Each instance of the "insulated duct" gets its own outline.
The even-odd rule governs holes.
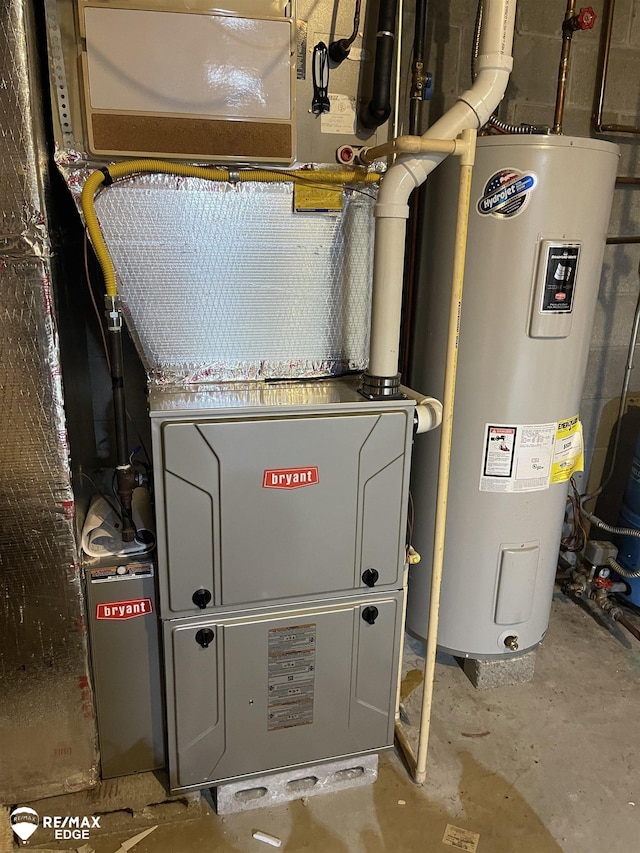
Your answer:
[[[56,278],[51,249],[48,216],[49,187],[46,152],[49,146],[45,133],[37,57],[41,54],[36,39],[34,4],[26,0],[0,0],[0,112],[3,132],[0,138],[1,263],[0,379],[3,395],[0,417],[0,502],[4,511],[0,536],[0,720],[0,802],[9,804],[84,789],[96,784],[97,774],[93,696],[89,679],[83,602],[77,551],[73,533],[74,502],[71,485],[53,288]]]

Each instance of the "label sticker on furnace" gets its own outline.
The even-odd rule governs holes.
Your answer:
[[[272,629],[269,631],[268,646],[268,712],[267,729],[270,731],[313,723],[315,678],[316,623]]]
[[[505,169],[493,174],[485,185],[483,194],[477,203],[477,212],[483,216],[490,215],[499,219],[513,218],[523,212],[538,181],[537,176],[532,172],[521,172],[515,169]]]
[[[506,425],[486,424],[485,429],[483,460],[479,487],[481,491],[500,492],[523,492],[543,490],[549,487],[557,423],[548,424],[514,424]]]

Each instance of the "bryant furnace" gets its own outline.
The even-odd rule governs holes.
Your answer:
[[[150,394],[155,478],[160,609],[165,657],[168,754],[171,787],[173,791],[201,787],[227,780],[376,750],[392,746],[405,589],[406,513],[415,401],[368,401],[358,393],[356,376],[333,380],[200,386],[192,389],[154,388]]]

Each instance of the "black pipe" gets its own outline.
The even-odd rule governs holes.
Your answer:
[[[134,540],[136,532],[132,514],[132,496],[136,484],[134,472],[129,460],[127,430],[127,418],[124,383],[124,371],[122,341],[122,320],[120,312],[107,306],[107,333],[113,398],[116,447],[116,470],[117,490],[122,512],[122,538],[124,542],[130,542]]]
[[[110,359],[114,414],[114,418],[116,445],[116,463],[118,467],[125,466],[129,463],[126,418],[126,407],[124,391],[123,359],[122,342],[122,329],[109,327],[108,332],[109,354]]]
[[[373,76],[373,89],[371,99],[362,112],[360,119],[361,125],[367,129],[374,129],[385,123],[391,115],[391,84],[393,73],[393,65],[395,42],[397,10],[397,0],[380,0],[376,41],[376,52]]]
[[[409,131],[410,135],[420,135],[421,125],[421,110],[424,99],[424,91],[427,79],[424,67],[424,58],[426,34],[426,27],[428,0],[417,0],[416,6],[412,64],[412,84],[410,94],[410,104]]]

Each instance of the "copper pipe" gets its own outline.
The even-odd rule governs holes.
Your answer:
[[[616,179],[616,184],[623,185],[640,185],[640,176],[618,176]]]
[[[640,630],[622,615],[618,615],[613,618],[636,638],[640,641]]]
[[[636,244],[640,243],[640,236],[636,235],[631,236],[615,236],[606,238],[606,243],[610,245],[631,244]]]
[[[599,92],[595,115],[593,119],[595,131],[599,133],[630,134],[640,134],[640,127],[636,126],[615,124],[602,124],[603,118],[605,95],[611,48],[611,42],[614,20],[615,0],[607,0],[604,15],[604,23],[602,37],[602,48],[599,73]]]
[[[573,30],[570,21],[573,19],[575,10],[575,0],[568,0],[562,28],[562,49],[558,75],[558,81],[554,119],[553,134],[562,134],[562,128],[569,60]]]

